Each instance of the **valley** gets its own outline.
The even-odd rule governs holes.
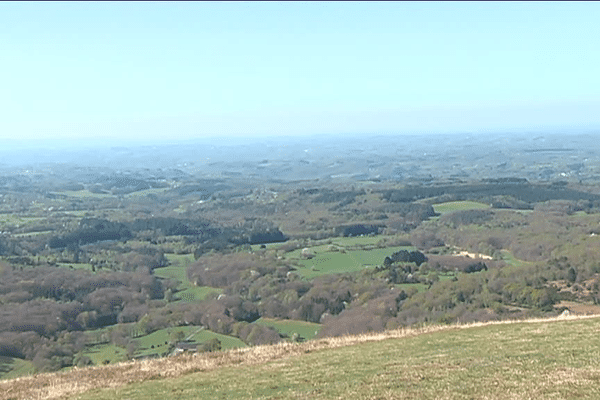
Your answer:
[[[67,152],[63,161],[3,166],[0,181],[0,377],[7,379],[22,375],[104,365],[188,353],[217,352],[235,348],[288,342],[299,343],[317,339],[427,325],[508,320],[557,316],[567,310],[574,315],[595,313],[600,297],[600,191],[595,176],[597,158],[591,157],[589,136],[574,136],[566,149],[550,135],[539,139],[515,136],[511,142],[495,137],[475,148],[464,145],[458,137],[453,146],[430,148],[418,138],[406,138],[399,148],[391,138],[374,138],[359,152],[364,140],[333,143],[324,139],[281,146],[279,153],[271,151],[278,141],[264,147],[264,143],[210,147],[213,164],[199,164],[204,146],[197,147],[196,159],[181,147],[109,149],[104,161],[75,159]],[[561,175],[532,175],[517,167],[522,159],[563,172],[566,153],[578,172]],[[503,168],[473,170],[459,179],[446,174],[455,167],[466,171],[477,156],[494,163],[503,153]],[[178,148],[182,152],[177,163],[170,161]],[[432,172],[431,179],[425,179],[420,166]],[[498,143],[509,143],[490,155]],[[324,157],[324,153],[340,154],[334,159]],[[386,150],[374,158],[376,147]]]

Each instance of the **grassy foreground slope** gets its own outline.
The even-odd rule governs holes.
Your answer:
[[[498,399],[600,398],[600,317],[568,317],[520,322],[427,327],[421,329],[399,330],[378,334],[317,340],[299,344],[290,343],[234,350],[227,352],[173,358],[75,370],[68,373],[47,374],[0,382],[0,399],[41,398],[113,399],[309,399],[351,398],[356,399],[467,399],[475,398]]]

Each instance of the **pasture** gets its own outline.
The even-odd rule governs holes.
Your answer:
[[[179,292],[177,292],[175,297],[181,300],[189,302],[202,300],[211,293],[221,293],[222,289],[205,286],[198,287],[193,285],[187,278],[186,269],[188,265],[194,261],[193,255],[189,254],[164,254],[170,264],[169,266],[155,269],[154,272],[155,276],[168,279],[175,279],[181,282],[179,286]]]
[[[509,265],[515,267],[519,267],[532,263],[518,259],[508,250],[501,250],[500,253],[501,251],[502,260],[508,264]]]
[[[183,335],[183,339],[199,343],[205,342],[211,339],[216,338],[221,341],[221,345],[223,350],[235,348],[246,347],[247,345],[239,339],[234,337],[220,334],[204,329],[198,326],[184,326],[162,329],[139,338],[136,341],[138,348],[133,356],[145,356],[162,354],[166,352],[170,344],[174,339],[175,335],[180,331]]]
[[[62,195],[69,197],[86,199],[87,198],[97,198],[102,199],[106,198],[115,197],[109,193],[93,193],[86,189],[82,189],[84,190],[72,191],[51,192],[51,194]]]
[[[261,318],[254,323],[273,328],[280,333],[290,337],[295,333],[305,340],[313,339],[320,330],[322,326],[321,324],[313,323],[304,321],[275,319],[269,318]]]
[[[3,230],[9,227],[19,228],[23,228],[27,226],[30,226],[45,220],[46,219],[41,217],[25,216],[20,216],[16,214],[10,213],[0,213],[0,230]]]
[[[168,190],[170,188],[152,188],[150,189],[146,189],[133,192],[129,193],[124,196],[126,198],[135,198],[144,197],[150,195],[156,195],[161,194]]]
[[[4,356],[0,356],[0,379],[10,379],[26,375],[34,374],[34,367],[32,362],[25,360],[17,358]]]
[[[156,356],[163,355],[171,349],[171,344],[178,341],[187,340],[199,343],[199,344],[214,338],[220,339],[223,350],[243,347],[247,346],[244,342],[237,338],[216,333],[198,326],[182,326],[180,327],[174,327],[158,330],[147,335],[139,336],[132,340],[135,349],[132,355],[133,357],[148,356]],[[110,343],[104,343],[88,346],[82,353],[89,357],[95,365],[101,365],[105,363],[114,363],[128,360],[127,349]],[[98,337],[103,334],[108,337],[112,328],[113,327],[109,327],[89,332],[90,338],[94,337]]]
[[[470,210],[477,209],[489,209],[491,205],[482,203],[470,201],[454,201],[452,202],[446,202],[433,205],[434,211],[439,214],[449,213],[449,212]]]
[[[385,248],[374,248],[370,250],[347,250],[343,249],[335,251],[330,248],[331,245],[322,245],[308,248],[314,257],[310,259],[303,259],[301,255],[301,250],[296,250],[286,254],[286,258],[295,262],[299,266],[297,273],[305,278],[310,279],[327,274],[342,273],[351,273],[360,271],[371,266],[382,265],[384,258],[400,250],[413,250],[413,247],[407,246],[400,246]]]
[[[88,347],[83,351],[84,355],[89,357],[95,365],[100,365],[108,363],[114,363],[123,361],[127,360],[127,353],[125,349],[117,346],[113,344],[101,344]]]

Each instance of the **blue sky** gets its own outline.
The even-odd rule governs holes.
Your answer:
[[[102,137],[134,140],[234,135],[241,136],[368,133],[381,134],[466,132],[477,133],[507,130],[580,129],[600,128],[600,2],[591,2],[201,2],[1,2],[0,7],[0,139],[85,139]]]

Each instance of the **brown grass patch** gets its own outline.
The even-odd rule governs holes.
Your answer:
[[[555,308],[559,308],[566,307],[572,314],[579,315],[596,315],[600,314],[600,305],[589,304],[585,304],[569,301],[563,301],[555,305]]]

